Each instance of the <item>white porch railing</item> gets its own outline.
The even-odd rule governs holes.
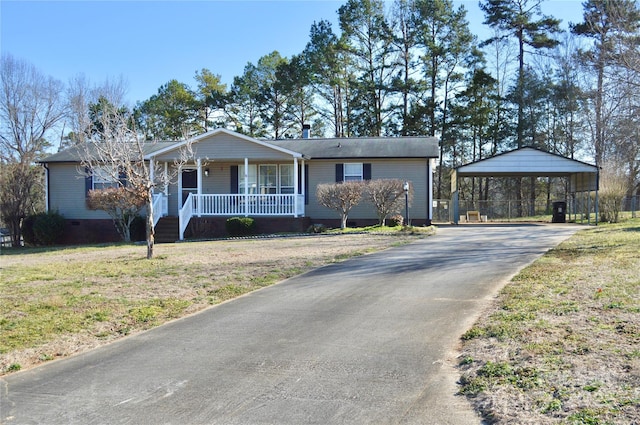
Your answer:
[[[304,195],[286,194],[268,194],[264,195],[246,194],[196,194],[190,193],[179,212],[180,232],[180,239],[183,239],[184,232],[192,216],[285,216],[298,217],[304,215]]]
[[[153,194],[153,202],[152,207],[154,222],[154,226],[156,225],[161,217],[168,215],[168,198],[164,193]]]

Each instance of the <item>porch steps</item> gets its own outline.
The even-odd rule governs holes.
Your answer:
[[[167,216],[159,219],[159,220],[155,227],[155,242],[160,243],[171,243],[176,242],[179,238],[179,217]]]

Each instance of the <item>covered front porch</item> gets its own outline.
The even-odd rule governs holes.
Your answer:
[[[179,224],[180,240],[184,240],[184,233],[192,217],[237,216],[247,216],[299,217],[304,216],[304,195],[284,194],[198,194],[190,193],[179,213]]]
[[[289,194],[197,194],[189,193],[182,207],[178,212],[179,225],[179,239],[183,241],[185,232],[192,217],[229,217],[233,216],[272,217],[291,217],[296,218],[304,216],[304,194],[299,195]],[[168,197],[164,193],[154,194],[154,225],[162,218],[168,216]]]
[[[192,218],[245,216],[260,217],[283,217],[296,218],[305,216],[305,161],[300,153],[268,144],[250,137],[220,129],[193,138],[191,158],[182,163],[177,147],[159,151],[149,155],[150,171],[178,177],[169,184],[155,188],[153,211],[156,221],[165,215],[179,218],[179,240],[184,239],[184,234]],[[169,181],[165,178],[157,181]]]

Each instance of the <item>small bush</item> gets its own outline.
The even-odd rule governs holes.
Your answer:
[[[65,224],[65,220],[63,216],[56,212],[48,212],[39,215],[34,223],[33,232],[38,243],[42,245],[52,245],[59,242],[64,232]]]
[[[226,222],[226,229],[227,233],[231,236],[245,236],[250,235],[254,233],[255,225],[255,221],[253,218],[243,217],[231,217]]]
[[[402,215],[398,214],[394,215],[389,218],[389,226],[393,227],[398,226],[402,226],[404,222],[404,218]]]
[[[52,245],[59,242],[64,232],[65,224],[65,218],[58,212],[51,212],[41,213],[29,216],[24,219],[22,225],[22,231],[24,240],[27,245]]]
[[[139,215],[137,215],[132,222],[130,226],[130,236],[132,241],[146,241],[146,218]]]
[[[325,225],[323,224],[313,224],[307,229],[307,233],[323,233],[327,231],[327,229]]]
[[[21,231],[22,235],[25,245],[32,246],[36,246],[37,242],[34,234],[33,227],[37,217],[37,215],[29,215],[23,219],[21,226]]]
[[[10,365],[5,369],[9,372],[15,372],[21,370],[21,365],[17,363],[14,363]]]

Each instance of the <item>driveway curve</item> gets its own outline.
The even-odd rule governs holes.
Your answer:
[[[440,228],[435,236],[404,246],[330,265],[191,316],[81,355],[8,376],[0,381],[0,423],[10,424],[385,424],[477,424],[482,423],[463,398],[456,396],[455,356],[460,335],[473,323],[504,283],[522,268],[581,228],[573,225],[470,225]]]

